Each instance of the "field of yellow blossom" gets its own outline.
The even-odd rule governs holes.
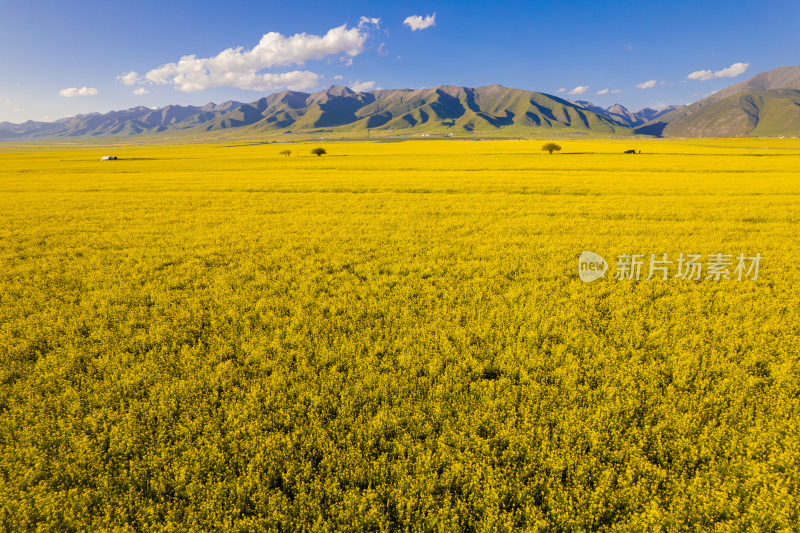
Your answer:
[[[559,141],[561,152],[542,152],[543,140],[278,143],[245,142],[169,145],[0,144],[0,530],[22,531],[792,531],[800,517],[800,139],[642,140]]]

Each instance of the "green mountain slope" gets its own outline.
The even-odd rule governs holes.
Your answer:
[[[474,88],[443,85],[435,88],[416,90],[380,90],[367,93],[356,93],[347,88],[335,86],[318,93],[308,94],[286,91],[240,107],[203,125],[204,130],[213,131],[224,128],[248,126],[247,131],[275,132],[336,131],[357,133],[369,130],[388,133],[427,133],[502,132],[510,134],[522,134],[536,130],[558,130],[602,134],[631,135],[631,130],[608,118],[556,97],[536,92],[505,88],[497,85]]]
[[[800,134],[800,91],[793,89],[778,89],[776,90],[738,93],[723,99],[700,106],[696,111],[671,121],[664,130],[662,135],[672,137],[706,137],[767,136],[796,135]]]
[[[800,134],[800,66],[794,67],[781,67],[762,73],[742,82],[732,85],[688,106],[674,110],[635,129],[636,133],[669,137],[725,137],[748,136],[792,136]]]

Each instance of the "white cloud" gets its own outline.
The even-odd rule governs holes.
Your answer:
[[[436,12],[432,15],[428,15],[424,17],[417,15],[410,16],[405,19],[403,23],[411,28],[412,31],[422,30],[435,25],[435,18]]]
[[[700,70],[690,73],[687,77],[687,79],[699,80],[704,81],[721,78],[730,78],[738,76],[744,73],[749,68],[749,63],[736,62],[727,68],[714,72],[710,70]]]
[[[642,89],[646,89],[654,87],[656,84],[656,80],[649,80],[647,81],[636,85],[637,88]]]
[[[372,25],[378,28],[381,21],[381,18],[371,18],[362,16],[358,25],[358,28],[363,28]]]
[[[610,92],[613,94],[622,93],[623,91],[619,89],[615,89]]]
[[[317,60],[342,54],[348,56],[347,60],[351,62],[353,57],[363,52],[368,32],[359,28],[349,28],[343,25],[330,30],[323,36],[302,33],[288,37],[276,32],[267,33],[252,50],[245,50],[241,47],[227,49],[210,58],[198,58],[194,55],[185,56],[175,63],[169,63],[149,71],[145,76],[150,82],[158,84],[174,84],[180,91],[193,91],[216,87],[234,87],[251,90],[266,91],[284,88],[300,90],[315,86],[319,83],[320,75],[307,71],[295,71],[280,73],[258,73],[263,69],[294,64],[300,65],[309,60]]]
[[[389,54],[389,52],[384,50],[385,44],[384,42],[381,42],[377,49],[377,53],[380,55],[384,56]]]
[[[609,93],[610,91],[610,90],[606,88],[606,89],[601,90],[596,93],[598,95],[604,95]]]
[[[333,79],[336,80],[341,80],[344,78],[340,75],[335,75]]]
[[[133,91],[133,94],[136,95],[144,95],[149,93],[150,92],[146,89],[142,87],[140,87]]]
[[[567,90],[566,89],[562,87],[563,88],[560,88],[555,92],[559,93],[563,93]]]
[[[71,88],[63,89],[59,91],[59,95],[69,98],[79,96],[93,96],[99,94],[99,91],[95,88],[85,87],[80,88]]]
[[[738,62],[733,64],[729,67],[714,73],[716,77],[735,77],[744,73],[749,67],[749,63],[744,63]]]
[[[139,74],[135,71],[130,71],[130,72],[117,76],[116,79],[121,80],[124,85],[130,86],[135,84],[139,79]]]
[[[568,92],[567,94],[575,95],[579,95],[584,93],[588,90],[589,86],[578,86]]]
[[[694,79],[704,81],[714,79],[714,73],[710,70],[701,70],[690,73],[687,77],[687,79]]]
[[[353,91],[357,92],[361,92],[366,90],[370,90],[374,88],[375,82],[373,81],[369,81],[361,82],[359,79],[355,82],[351,82],[350,87]]]

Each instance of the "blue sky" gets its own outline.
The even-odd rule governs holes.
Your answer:
[[[251,101],[286,87],[312,92],[334,84],[372,88],[419,88],[447,84],[476,87],[493,83],[591,101],[604,107],[619,102],[632,110],[693,102],[721,88],[778,66],[800,64],[800,1],[652,1],[480,2],[468,1],[387,3],[367,2],[172,1],[0,0],[0,121],[50,120],[81,113],[100,112],[137,106],[194,105],[230,100]]]

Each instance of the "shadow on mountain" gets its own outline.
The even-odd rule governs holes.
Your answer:
[[[554,115],[551,109],[541,105],[532,99],[531,98],[530,103],[536,107],[539,112],[543,116],[547,119],[553,122],[560,122]]]
[[[348,124],[358,120],[355,114],[364,104],[360,100],[346,97],[335,97],[324,103],[319,104],[322,114],[314,123],[314,127],[330,127]]]
[[[265,121],[267,125],[282,129],[285,128],[294,123],[294,120],[290,118],[285,114],[280,115],[273,115],[268,117]]]
[[[400,117],[404,120],[412,127],[416,125],[418,122],[411,114],[407,114]]]
[[[506,117],[498,117],[489,115],[483,112],[478,112],[477,115],[485,120],[494,127],[498,127],[509,126],[513,124],[513,119],[515,115],[510,111],[506,110]]]
[[[466,102],[469,109],[476,113],[481,112],[481,110],[479,106],[475,100],[474,92],[470,90],[471,91],[466,91]]]
[[[638,134],[655,136],[660,137],[668,123],[666,122],[656,122],[651,124],[647,124],[641,127],[634,129],[634,132]]]
[[[294,109],[301,109],[307,106],[306,102],[309,95],[303,93],[291,91],[287,91],[283,96],[280,101],[286,104],[289,108]]]
[[[225,115],[223,119],[219,122],[219,127],[224,129],[238,127],[253,124],[263,118],[262,116],[255,107],[248,105],[244,105]],[[215,129],[214,125],[210,125],[205,129],[210,130]]]
[[[541,126],[542,122],[541,118],[537,115],[531,111],[527,111],[526,114],[530,122],[531,122],[537,126]]]
[[[366,124],[367,128],[376,128],[382,126],[391,120],[393,117],[389,112],[385,112],[383,113],[369,116]]]
[[[448,94],[441,90],[437,90],[438,97],[436,101],[430,103],[429,105],[432,111],[441,119],[456,119],[464,115],[466,110],[458,98]]]

